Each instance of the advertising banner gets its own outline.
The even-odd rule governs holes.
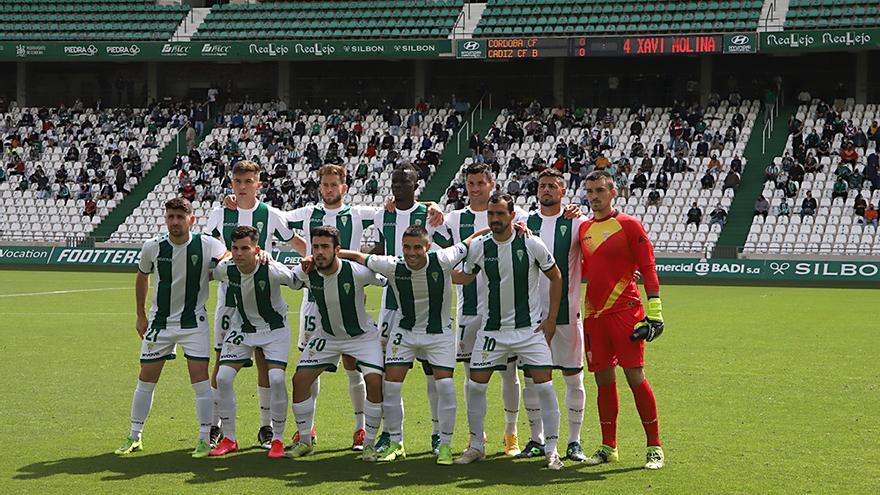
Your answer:
[[[85,60],[112,61],[234,60],[239,61],[334,59],[393,59],[397,58],[422,59],[451,56],[451,40],[358,40],[354,41],[276,41],[230,42],[22,42],[0,43],[0,60],[51,61],[81,61]]]
[[[880,262],[862,261],[825,261],[718,259],[667,259],[657,258],[656,263],[658,275],[662,282],[665,277],[681,279],[736,280],[762,282],[760,281],[807,282],[831,282],[843,284],[852,282],[863,283],[880,283]]]
[[[758,45],[758,41],[756,33],[741,33],[739,34],[730,34],[724,35],[723,42],[723,53],[728,54],[751,54],[757,52]]]
[[[834,30],[789,31],[761,33],[761,39],[760,52],[780,52],[838,50],[852,50],[875,49],[880,48],[880,29],[840,29]]]

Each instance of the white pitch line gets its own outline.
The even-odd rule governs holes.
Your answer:
[[[49,295],[90,292],[107,291],[129,289],[131,287],[112,287],[110,288],[80,289],[70,290],[27,293],[5,294],[0,294],[0,298],[2,298],[32,296]]]

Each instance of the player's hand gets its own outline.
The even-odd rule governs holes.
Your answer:
[[[565,206],[563,210],[563,218],[569,220],[577,218],[581,216],[582,212],[580,206],[572,203]]]
[[[235,195],[229,195],[224,197],[223,202],[223,206],[227,209],[233,210],[237,209],[237,200]]]
[[[512,225],[514,232],[520,237],[529,237],[533,234],[525,222],[519,221],[521,222],[514,222]]]
[[[633,274],[633,277],[634,281],[638,283],[639,282],[642,280],[642,275],[640,271],[639,270],[635,270]]]
[[[136,321],[136,330],[140,338],[143,339],[146,332],[147,331],[148,321],[145,315],[138,315]]]
[[[543,333],[546,341],[549,345],[556,331],[556,322],[549,319],[545,319],[535,330],[534,333]]]
[[[311,255],[303,257],[300,261],[300,266],[305,273],[309,273],[312,269],[314,267],[314,263],[313,259]]]
[[[662,314],[662,301],[658,298],[649,298],[648,305],[645,318],[638,322],[634,327],[634,331],[630,336],[630,340],[634,342],[639,340],[643,340],[650,342],[659,337],[662,333],[664,329],[664,324]]]
[[[442,210],[437,203],[431,201],[428,205],[427,217],[428,225],[434,228],[438,227],[443,224],[444,220],[444,214]]]
[[[256,256],[256,260],[259,265],[265,265],[269,263],[273,259],[271,255],[265,250],[261,250]]]
[[[396,210],[396,202],[394,196],[388,196],[385,203],[384,207],[386,212],[395,212]]]

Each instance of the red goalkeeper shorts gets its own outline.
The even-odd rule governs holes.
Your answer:
[[[594,318],[584,319],[585,346],[588,370],[593,373],[618,365],[625,368],[639,368],[644,366],[644,339],[633,342],[629,338],[633,331],[634,325],[644,317],[644,310],[641,306],[631,310],[619,311]]]

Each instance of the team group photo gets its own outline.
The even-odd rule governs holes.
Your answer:
[[[880,492],[878,297],[880,280],[880,0],[0,0],[0,449],[0,493],[17,494],[401,493],[406,495],[609,494],[707,495],[874,494]]]

